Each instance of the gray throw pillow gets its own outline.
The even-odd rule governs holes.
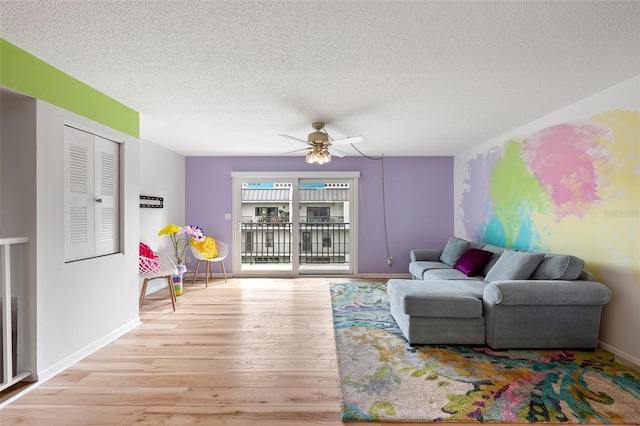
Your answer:
[[[528,279],[536,268],[544,258],[544,253],[519,252],[511,250],[505,250],[502,254],[494,266],[490,269],[485,278],[484,282],[491,282],[509,280],[524,280]]]
[[[448,242],[443,251],[440,257],[441,261],[453,267],[464,252],[468,249],[470,242],[465,240],[454,237],[452,237]]]
[[[504,248],[491,245],[488,244],[483,247],[483,250],[492,252],[493,254],[487,263],[483,268],[480,275],[486,276],[490,270],[495,264],[497,262],[501,255],[505,250]]]
[[[576,280],[580,275],[585,263],[582,259],[570,255],[550,254],[546,254],[544,258],[529,278],[539,280]]]

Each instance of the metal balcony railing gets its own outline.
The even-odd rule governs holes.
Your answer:
[[[19,372],[17,366],[18,358],[21,354],[18,345],[18,333],[22,331],[18,329],[18,319],[21,314],[19,307],[21,303],[19,299],[19,294],[15,296],[12,295],[12,287],[13,279],[11,269],[12,264],[11,257],[11,250],[12,246],[29,242],[29,237],[17,237],[13,238],[0,238],[0,391],[9,387],[28,377],[31,373],[27,371]],[[25,260],[18,259],[20,262]]]
[[[241,216],[241,223],[289,223],[289,214],[277,216]],[[344,216],[312,216],[310,217],[304,216],[299,217],[299,223],[344,223]]]
[[[241,226],[242,236],[241,249],[242,263],[291,263],[293,223],[283,222],[243,222]],[[349,262],[349,223],[317,222],[301,222],[299,226],[298,249],[300,264],[315,263],[338,263],[342,264]]]
[[[299,220],[301,224],[304,223],[344,223],[344,216],[301,216]]]
[[[289,222],[289,215],[283,216],[241,216],[241,223],[285,223]]]

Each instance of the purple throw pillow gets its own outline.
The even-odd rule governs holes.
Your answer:
[[[459,270],[468,276],[474,276],[478,274],[489,260],[493,254],[492,252],[486,251],[479,249],[469,249],[463,253],[454,266],[455,269]]]

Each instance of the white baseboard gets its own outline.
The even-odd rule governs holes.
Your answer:
[[[355,278],[387,280],[388,279],[412,279],[411,274],[407,273],[398,274],[380,273],[364,274],[358,274],[354,275]],[[216,279],[221,279],[225,276],[221,273],[214,273],[209,277]],[[205,273],[198,273],[195,280],[205,280]],[[233,278],[235,274],[227,272],[227,278]],[[329,277],[333,277],[334,275],[319,274],[317,276]],[[348,275],[335,275],[337,277],[344,278],[348,278]],[[192,276],[185,282],[188,284],[194,275],[190,275]]]
[[[212,273],[209,278],[224,278],[224,275],[221,271],[220,273]],[[196,277],[196,280],[201,280],[199,279],[205,280],[206,277],[204,272],[199,272]],[[232,278],[234,274],[227,272],[227,275],[226,273],[227,278]],[[193,277],[193,274],[191,273],[188,280],[186,280],[187,284]]]
[[[598,341],[598,346],[612,353],[616,356],[618,362],[629,365],[634,368],[640,369],[640,358],[636,357],[618,349],[601,341]]]
[[[411,274],[406,273],[400,274],[389,274],[376,273],[372,274],[357,274],[356,276],[357,278],[372,279],[412,279]]]
[[[58,374],[62,372],[77,362],[81,360],[115,340],[129,331],[142,324],[139,318],[137,318],[79,350],[49,367],[37,373],[37,381],[12,397],[0,404],[0,408],[5,406],[44,383]]]

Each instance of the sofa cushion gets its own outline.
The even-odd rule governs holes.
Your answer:
[[[468,249],[470,242],[465,240],[454,237],[451,237],[447,243],[440,258],[441,261],[453,267],[462,254]]]
[[[486,264],[484,266],[481,272],[480,271],[481,275],[486,276],[489,271],[495,264],[505,250],[504,248],[488,244],[482,247],[483,250],[492,252],[493,254]]]
[[[598,281],[596,277],[589,271],[585,269],[583,269],[580,274],[577,280],[590,281],[596,282]]]
[[[387,287],[391,302],[403,307],[403,312],[409,316],[432,317],[461,318],[482,318],[482,303],[480,299],[470,292],[467,285],[463,283],[454,283],[450,285],[440,282],[424,282],[401,280],[389,280]]]
[[[542,253],[521,252],[510,250],[505,250],[502,254],[494,266],[490,269],[485,278],[485,282],[491,282],[509,280],[524,280],[528,279],[536,268],[542,261],[544,254]]]
[[[468,248],[469,249],[483,249],[484,245],[484,243],[472,242],[470,242]]]
[[[410,251],[410,262],[421,261],[434,261],[439,262],[443,249],[414,249]]]
[[[442,262],[436,261],[418,261],[409,263],[409,271],[412,275],[421,279],[425,279],[423,277],[425,272],[434,269],[451,269],[452,267]]]
[[[470,248],[460,257],[454,266],[454,268],[462,272],[467,276],[474,276],[481,272],[482,268],[488,261],[493,254],[492,252],[474,248]]]
[[[534,271],[530,278],[538,280],[576,280],[580,275],[585,263],[582,259],[569,255],[546,254],[541,262]]]
[[[451,268],[452,269],[435,269],[429,270],[424,272],[423,279],[429,281],[438,281],[461,280],[483,280],[483,276],[468,276],[459,270]],[[443,285],[447,285],[444,282]]]

